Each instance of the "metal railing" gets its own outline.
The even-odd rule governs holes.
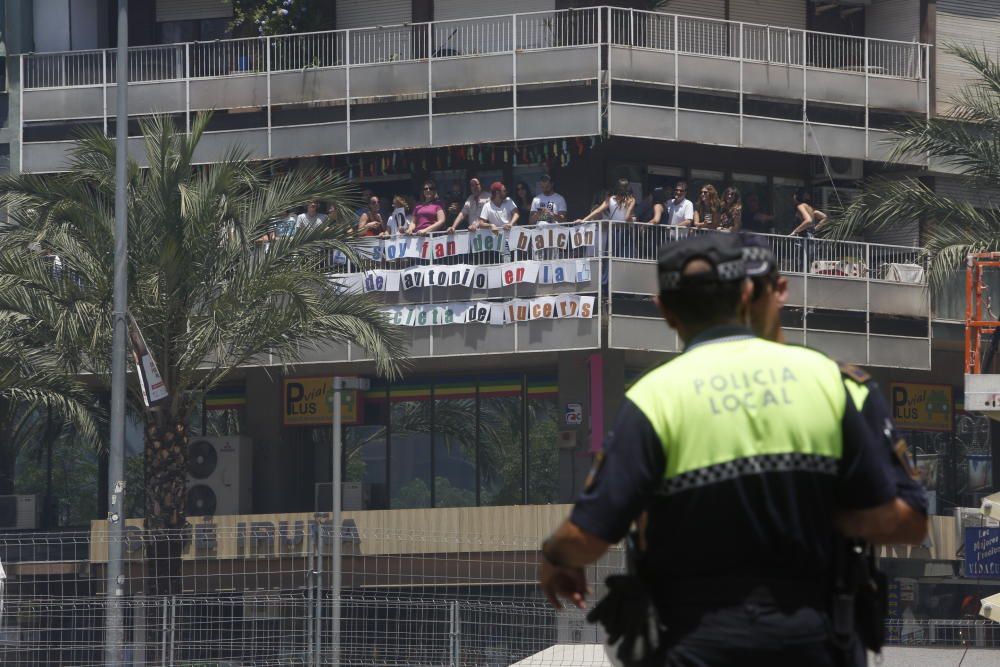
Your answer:
[[[628,9],[609,8],[610,44],[618,46],[631,46],[687,54],[744,60],[772,64],[833,70],[886,76],[895,78],[927,80],[927,45],[915,42],[904,42],[802,30],[794,28],[756,24]]]
[[[573,247],[572,241],[565,247],[536,247],[530,243],[519,249],[510,245],[510,231],[485,233],[492,239],[487,249],[475,249],[470,239],[484,232],[435,232],[423,237],[392,236],[360,240],[358,248],[366,260],[359,266],[343,258],[330,257],[331,272],[348,274],[381,269],[390,269],[420,265],[447,265],[464,264],[489,265],[521,260],[557,260],[602,257],[655,263],[660,247],[695,234],[728,233],[716,230],[618,221],[597,221],[602,231],[593,245]],[[820,275],[831,278],[864,279],[927,285],[927,252],[921,248],[861,242],[769,234],[744,233],[758,238],[771,249],[782,272]],[[430,248],[421,255],[407,257],[403,251],[386,249],[415,242],[423,243],[425,238],[430,245],[437,241],[455,240],[457,247],[470,246],[469,252],[450,252],[436,256]],[[585,223],[564,223],[557,225],[518,225],[517,230],[526,234],[556,229],[564,230],[571,234]]]
[[[585,8],[287,35],[135,47],[129,49],[129,82],[147,82],[191,78],[232,76],[258,72],[401,62],[427,59],[507,53],[524,50],[607,44],[794,66],[811,67],[926,81],[929,45],[833,34],[779,27],[607,7]],[[29,89],[105,85],[116,81],[112,49],[22,55],[25,69],[24,88]]]
[[[932,619],[910,620],[889,619],[886,624],[888,644],[904,646],[966,647],[975,648],[1000,648],[1000,624],[993,621],[966,619]]]

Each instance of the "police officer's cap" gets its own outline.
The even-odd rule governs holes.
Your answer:
[[[675,243],[661,247],[658,258],[659,287],[661,292],[677,291],[692,285],[740,281],[747,276],[743,253],[743,244],[736,234],[708,233],[687,238]],[[683,275],[684,268],[691,260],[702,259],[710,265],[709,270],[689,275]]]
[[[777,263],[774,255],[765,239],[754,235],[744,234],[742,238],[743,244],[743,254],[747,276],[754,278],[765,276],[777,273]]]

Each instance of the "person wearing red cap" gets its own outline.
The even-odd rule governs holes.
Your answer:
[[[509,229],[518,223],[519,217],[516,205],[507,195],[506,188],[502,182],[497,181],[491,184],[490,190],[491,194],[490,200],[484,205],[480,213],[478,228],[496,231]]]

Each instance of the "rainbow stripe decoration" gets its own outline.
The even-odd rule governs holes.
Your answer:
[[[432,398],[432,383],[434,399],[475,399],[477,389],[477,379],[473,377],[447,377],[433,383],[419,380],[389,386],[373,384],[372,388],[365,394],[365,400],[376,401],[384,399],[387,390],[391,402],[410,401],[426,401]],[[485,376],[478,379],[478,391],[481,398],[512,396],[520,396],[523,390],[523,376],[519,374],[511,375]],[[530,374],[527,378],[527,392],[529,397],[536,398],[558,396],[558,386],[555,376],[545,375],[537,376]]]
[[[210,391],[204,398],[204,410],[219,410],[245,407],[246,401],[245,389],[241,387],[236,388],[223,388]]]

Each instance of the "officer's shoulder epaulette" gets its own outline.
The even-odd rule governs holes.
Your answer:
[[[860,384],[865,384],[871,381],[872,377],[868,372],[852,364],[840,362],[838,364],[842,375],[847,378],[852,380]]]

